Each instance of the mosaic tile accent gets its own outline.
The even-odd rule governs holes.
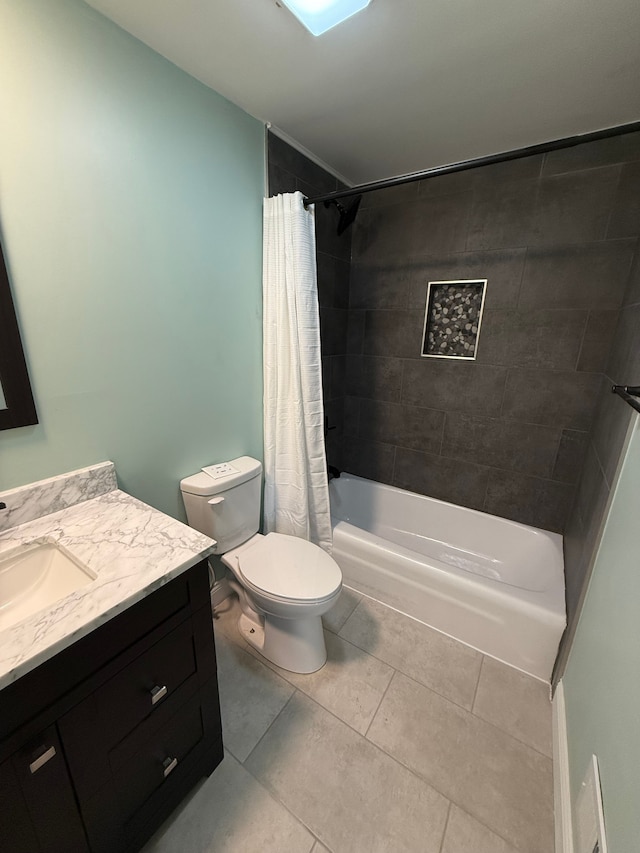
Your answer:
[[[421,356],[466,359],[475,359],[482,315],[487,280],[463,280],[459,281],[428,282],[424,332]]]

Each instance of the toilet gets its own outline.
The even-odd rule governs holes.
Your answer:
[[[180,485],[189,525],[216,541],[216,552],[233,574],[232,588],[238,593],[241,606],[238,628],[245,640],[269,661],[286,670],[299,673],[312,673],[323,666],[327,656],[321,617],[336,601],[342,588],[342,573],[336,562],[317,545],[293,536],[277,533],[259,534],[262,475],[262,464],[257,460],[244,456],[225,463],[209,466],[181,481]]]

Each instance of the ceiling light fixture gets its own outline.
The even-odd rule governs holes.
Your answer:
[[[372,0],[280,0],[314,36],[318,36],[359,12],[368,6]]]

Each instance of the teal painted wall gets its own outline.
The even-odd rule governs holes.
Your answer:
[[[640,578],[637,533],[640,504],[640,428],[636,426],[615,493],[563,681],[565,696],[573,808],[592,753],[598,755],[609,853],[631,853],[640,849],[640,810],[637,804],[640,779]]]
[[[107,459],[115,461],[121,488],[163,510],[182,517],[178,480],[206,464],[244,454],[262,457],[261,288],[261,214],[264,191],[264,128],[260,123],[135,40],[79,0],[0,0],[0,227],[41,424],[0,433],[0,488],[11,487]]]

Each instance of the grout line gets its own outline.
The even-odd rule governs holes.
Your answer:
[[[446,637],[465,649],[469,649],[476,653],[490,658],[507,667],[528,677],[537,682],[542,682],[547,684],[548,682],[507,663],[500,659],[482,651],[475,647],[458,639],[454,636],[436,628],[405,612],[372,596],[357,589],[350,587],[361,596],[360,604],[363,599],[370,601],[388,611],[396,613],[412,622],[417,624],[438,635]],[[390,666],[394,666],[381,658],[377,658],[388,664]],[[352,639],[348,641],[360,648]],[[373,657],[377,657],[370,652],[366,652]]]
[[[510,732],[502,728],[496,723],[483,717],[469,709],[440,694],[435,690],[423,684],[415,678],[408,676],[400,670],[401,675],[423,688],[436,695],[483,723],[489,726],[511,740],[517,743],[541,757],[552,763],[552,757],[546,754],[530,744],[522,740]]]
[[[369,723],[363,735],[368,741],[368,735],[369,731],[389,689],[392,682],[397,674],[397,670],[393,667],[391,667],[392,671],[392,674],[386,687],[382,694]]]
[[[486,657],[483,653],[478,673],[478,677],[477,678],[470,710],[473,715],[474,713],[475,706],[479,685]]]
[[[434,783],[419,772],[412,768],[399,758],[391,754],[383,747],[372,741],[368,741],[385,755],[394,761],[408,771],[418,779],[426,784],[433,790],[450,803],[449,809],[454,805],[494,835],[495,835],[513,848],[519,849],[513,842],[509,841],[494,828],[489,825],[476,815],[472,814],[461,802],[448,795],[444,794]],[[547,756],[544,757],[551,761]]]
[[[524,251],[524,255],[522,265],[515,304],[515,311],[518,312],[521,310],[521,302],[524,289],[525,273],[530,250],[531,247],[527,246]]]
[[[495,828],[489,825],[482,819],[469,811],[467,806],[460,801],[451,796],[446,794],[435,785],[434,781],[429,779],[420,772],[411,767],[400,758],[390,753],[382,746],[373,741],[366,739],[372,744],[380,750],[380,751],[399,764],[438,793],[451,804],[454,805],[490,832],[512,847],[519,849],[519,845],[515,844],[507,839]],[[552,764],[552,759],[536,750],[532,750],[540,755]]]
[[[361,604],[363,599],[361,593],[358,594],[361,596],[356,605],[349,616],[336,634],[338,636],[342,639],[347,639],[342,636],[342,631],[350,620]],[[370,654],[363,649],[351,640],[346,640],[350,643],[366,653]],[[373,655],[370,656],[374,657]]]
[[[504,407],[509,376],[511,371],[511,367],[506,367],[505,374],[504,383],[500,403],[499,411],[497,415],[498,418],[504,418]]]
[[[482,511],[489,511],[486,509],[488,501],[489,489],[491,478],[491,471],[493,466],[487,468],[488,472],[487,476],[487,480],[484,492],[482,503]],[[503,469],[496,469],[499,470],[505,470]]]
[[[397,445],[393,445],[393,456],[391,474],[391,482],[394,483],[396,482],[396,466],[398,447]]]
[[[444,829],[439,849],[439,853],[442,853],[448,828],[450,818],[452,809],[452,801],[449,799],[447,813],[445,821]]]
[[[445,701],[480,720],[508,737],[541,756],[549,760],[549,756],[502,728],[498,725],[474,713],[472,709],[475,703],[475,699],[480,678],[480,672],[478,675],[474,692],[473,700],[470,707],[465,707],[449,697],[441,693],[433,687],[426,684],[413,675],[409,674],[404,670],[390,663],[358,645],[355,641],[348,639],[340,634],[336,634],[340,639],[357,648],[365,654],[389,667],[394,671],[389,683],[386,688],[375,712],[374,717],[378,710],[392,683],[398,674],[408,679],[414,683]],[[257,661],[263,665],[269,671],[280,678],[292,687],[294,691],[285,704],[278,713],[270,725],[269,728],[289,703],[295,694],[299,693],[312,701],[321,708],[341,722],[353,731],[370,742],[367,736],[371,723],[367,728],[367,733],[364,735],[335,713],[323,705],[316,699],[290,682],[265,662],[259,659],[249,652],[247,652],[253,660]],[[428,630],[445,637],[449,636],[430,627],[407,615],[395,610],[392,608],[387,608],[424,627]],[[454,638],[450,638],[465,648],[474,651],[482,656],[481,669],[486,655],[479,651],[458,641]],[[252,750],[251,755],[266,733],[266,730]],[[352,615],[362,603],[363,599],[361,599],[351,615]],[[523,672],[522,674],[536,681],[538,680],[532,677]],[[388,606],[379,602],[375,602],[386,608]],[[364,599],[369,597],[362,594]],[[507,667],[510,665],[502,663]]]
[[[265,790],[271,798],[277,802],[296,822],[307,830],[313,836],[313,844],[308,853],[311,853],[317,841],[326,846],[319,838],[316,832],[298,815],[285,803],[278,792],[267,782],[258,778],[248,767],[241,763],[243,768],[261,788]]]
[[[254,752],[260,744],[274,723],[279,717],[295,695],[297,690],[292,684],[293,690],[287,700],[260,737],[244,760],[244,761],[239,762],[244,766]]]
[[[309,700],[321,711],[330,715],[340,724],[345,726],[353,732],[367,744],[377,750],[395,763],[407,770],[413,776],[426,784],[445,799],[450,801],[450,798],[446,796],[431,782],[419,773],[404,763],[401,759],[387,751],[386,749],[357,731],[333,712],[321,705],[317,700],[303,693],[304,698]],[[397,674],[397,670],[392,678]]]
[[[423,776],[422,774],[406,764],[398,757],[390,753],[384,748],[353,728],[336,714],[323,706],[312,697],[295,688],[293,692],[283,707],[256,744],[249,755],[244,762],[239,762],[256,781],[260,785],[296,820],[296,822],[303,826],[318,840],[316,833],[296,814],[285,804],[277,792],[269,785],[255,776],[245,764],[249,759],[258,745],[263,739],[275,721],[298,693],[322,711],[328,714],[340,723],[345,726],[395,763],[403,767],[416,778],[421,780],[433,790],[437,792],[447,800],[449,804],[449,810],[445,827],[445,834],[451,808],[451,803],[453,803],[459,808],[467,814],[469,814],[465,806],[446,795],[435,786],[432,781]],[[478,717],[482,722],[501,732],[505,736],[519,743],[549,761],[549,757],[511,735],[490,722]],[[435,691],[415,679],[401,672],[400,674],[404,676],[419,686],[437,695],[441,695]],[[389,688],[399,671],[394,669],[392,677],[375,712],[374,717],[376,716],[380,706]],[[503,837],[493,828],[487,825],[475,816],[471,815],[474,819],[492,833],[501,838]],[[444,697],[441,697],[444,701],[451,702],[452,705],[457,705]],[[467,709],[460,708],[470,714],[473,713]],[[371,725],[367,728],[367,735]],[[443,837],[443,844],[445,835]]]
[[[525,849],[521,847],[519,842],[515,843],[506,839],[506,838],[478,817],[462,806],[458,803],[451,800],[451,806],[454,806],[464,813],[468,817],[469,817],[493,835],[504,842],[509,848],[522,853],[528,853],[529,848]],[[447,829],[448,827],[449,819],[447,822]],[[555,814],[554,816],[554,825],[555,823]],[[450,807],[450,812],[453,810]]]
[[[389,662],[365,649],[352,640],[346,640],[357,648],[376,660],[394,669],[394,675],[391,680],[395,677],[395,674],[399,674],[413,681],[446,701],[459,708],[470,713],[469,708],[465,707],[449,697],[441,693],[433,687],[425,684],[426,683],[420,681],[414,676],[407,674],[407,672],[402,669],[391,664]],[[435,629],[430,628],[430,626],[424,626],[430,630],[434,631],[442,636],[448,637],[448,635],[440,633]],[[465,646],[465,644],[461,644],[466,648],[478,652],[470,646]],[[420,624],[425,625],[417,620],[413,620]],[[454,638],[450,638],[456,642],[460,642]],[[346,639],[342,635],[340,639]],[[400,614],[404,616],[407,614]],[[477,652],[481,655],[483,653]],[[406,618],[412,618],[411,616]]]
[[[256,743],[245,760],[249,758],[275,721],[289,703],[295,694],[299,693],[313,701],[317,705],[329,713],[357,734],[364,737],[363,733],[352,724],[324,705],[314,696],[298,685],[290,681],[287,675],[287,671],[280,668],[265,659],[260,658],[241,646],[237,646],[252,659],[293,689],[293,693],[291,695]],[[382,660],[370,654],[355,644],[338,634],[333,634],[343,642],[362,652],[367,656],[377,661],[392,670],[392,675],[374,712],[373,716],[377,713],[378,707],[387,691],[396,671],[394,667]],[[366,729],[370,727],[373,717]]]
[[[410,773],[412,777],[425,784],[447,801],[449,810],[453,801],[446,796],[427,779],[407,765],[401,760],[388,752],[382,747],[355,730],[331,711],[327,709],[311,697],[301,694],[321,711],[328,714],[341,724],[347,727],[372,748],[376,750],[394,763]],[[297,822],[303,826],[322,844],[326,846],[313,829],[283,801],[278,792],[267,782],[255,776],[251,770],[242,763],[244,768],[260,786],[264,788]],[[485,827],[497,835],[497,833],[489,827]],[[299,692],[296,690],[293,695]]]
[[[609,491],[611,491],[612,486],[610,485],[604,469],[603,463],[598,452],[596,444],[592,439],[588,445],[593,448],[593,452],[597,463],[599,471]],[[588,456],[589,448],[588,446],[583,465],[586,461],[586,457]]]
[[[340,632],[353,613],[360,602],[360,597],[356,602],[353,608],[344,620],[340,627],[336,631],[323,622],[323,629],[336,636],[340,636]],[[341,637],[342,640],[346,638]],[[354,645],[353,642],[349,644]]]
[[[542,154],[541,160],[540,169],[536,179],[539,179],[543,177],[548,177],[544,172],[544,167],[546,164],[549,151]]]
[[[438,453],[439,456],[443,457],[444,440],[445,436],[446,427],[448,418],[451,413],[445,410],[443,413],[444,416],[442,421],[441,438]]]
[[[584,372],[579,370],[579,365],[582,354],[584,347],[590,320],[592,312],[591,309],[586,309],[586,317],[582,334],[579,348],[575,363],[574,372]],[[587,371],[590,372],[600,372],[598,371]]]
[[[463,253],[469,253],[475,251],[481,251],[483,250],[474,249],[469,246],[470,239],[472,238],[472,226],[477,206],[479,200],[478,195],[478,189],[476,186],[472,186],[469,191],[470,193],[467,215]]]
[[[619,163],[610,165],[617,165],[619,172],[618,179],[616,183],[615,189],[612,195],[606,226],[604,229],[604,240],[609,239],[609,231],[617,200],[619,191],[623,182],[624,167],[628,164],[626,160]]]

